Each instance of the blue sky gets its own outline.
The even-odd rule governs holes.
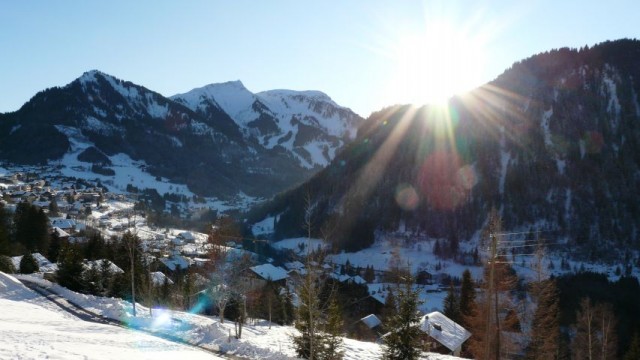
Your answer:
[[[386,105],[426,101],[490,81],[515,62],[539,52],[566,46],[577,47],[620,38],[640,38],[637,16],[640,12],[640,1],[511,1],[493,0],[459,1],[378,1],[374,0],[324,1],[146,1],[16,1],[0,0],[0,112],[15,111],[39,90],[67,84],[87,70],[96,69],[139,84],[168,96],[212,83],[240,79],[249,90],[256,92],[271,89],[320,90],[364,116]]]

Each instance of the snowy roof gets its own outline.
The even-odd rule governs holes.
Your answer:
[[[168,283],[169,284],[173,284],[173,281],[170,279],[163,273],[159,271],[155,271],[157,272],[151,272],[150,274],[153,284],[157,286],[159,285],[163,285],[166,278]]]
[[[371,329],[381,325],[381,321],[376,315],[372,314],[371,314],[367,316],[361,319],[360,319],[367,327]]]
[[[85,262],[83,266],[86,270],[90,269],[94,264],[97,269],[101,269],[102,263],[104,261],[106,261],[109,265],[109,271],[113,274],[119,274],[124,273],[124,271],[108,259],[99,259],[101,260],[87,261]]]
[[[284,266],[287,270],[297,270],[302,269],[305,267],[304,264],[299,261],[296,260],[296,261],[285,263]]]
[[[288,278],[288,275],[286,270],[280,267],[273,266],[272,264],[264,264],[256,266],[249,268],[256,274],[264,279],[273,281],[277,281]]]
[[[471,333],[455,322],[439,312],[435,311],[423,316],[420,321],[420,326],[421,330],[450,350],[454,351],[460,347],[471,335]]]
[[[52,227],[58,227],[62,229],[69,229],[74,227],[77,225],[75,221],[73,219],[55,218],[50,219]]]
[[[63,238],[68,237],[71,235],[69,234],[60,228],[58,227],[54,227],[52,232],[58,236],[58,238]]]
[[[177,255],[174,255],[169,258],[161,258],[160,260],[168,269],[172,271],[176,270],[176,268],[187,269],[189,265],[189,264],[188,260],[181,256]]]
[[[362,276],[357,275],[353,277],[349,280],[351,281],[358,284],[365,284],[368,282],[361,277]]]
[[[180,237],[185,240],[195,240],[195,239],[194,235],[190,232],[182,232],[178,234],[178,237]]]
[[[57,270],[57,264],[52,263],[42,255],[39,253],[32,253],[32,255],[38,264],[39,268],[39,272],[51,272]],[[23,256],[17,256],[10,258],[16,270],[19,270],[19,266]]]

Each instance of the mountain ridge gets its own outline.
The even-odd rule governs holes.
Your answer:
[[[492,82],[465,95],[452,98],[445,110],[434,107],[395,106],[373,113],[359,129],[357,138],[340,153],[331,164],[299,187],[281,195],[250,214],[248,223],[255,223],[268,216],[276,218],[273,239],[301,236],[305,217],[305,198],[310,199],[315,235],[328,238],[340,249],[355,250],[369,246],[380,232],[392,233],[401,228],[412,234],[445,240],[454,245],[461,241],[478,241],[492,207],[496,208],[503,218],[503,228],[518,232],[521,241],[531,234],[544,232],[553,237],[553,243],[579,247],[589,257],[604,249],[639,248],[640,211],[638,207],[640,182],[640,130],[636,124],[640,121],[640,41],[622,40],[581,49],[560,49],[537,55],[517,63]]]
[[[303,163],[308,154],[295,154],[280,146],[265,147],[247,133],[217,103],[212,102],[195,111],[181,103],[134,83],[122,80],[98,70],[90,70],[66,85],[40,91],[17,111],[0,115],[0,158],[8,162],[31,164],[44,163],[60,159],[72,149],[67,135],[56,126],[78,128],[83,138],[90,142],[86,145],[109,157],[121,152],[136,160],[145,161],[150,172],[190,186],[197,193],[203,195],[232,196],[241,192],[252,196],[269,197],[300,182],[320,169],[322,165],[309,161]],[[323,130],[317,126],[305,144],[323,141]],[[242,86],[241,81],[226,84]],[[334,156],[335,152],[326,152],[326,156]],[[338,144],[333,150],[337,151],[343,144]]]

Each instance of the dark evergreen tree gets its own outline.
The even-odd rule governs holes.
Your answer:
[[[52,216],[58,216],[59,214],[59,208],[57,204],[57,202],[55,198],[53,198],[50,202],[48,209],[49,209],[49,214]]]
[[[460,323],[460,319],[461,317],[460,312],[460,308],[459,299],[452,282],[451,283],[447,295],[444,300],[443,305],[443,314],[449,318],[457,323]]]
[[[635,360],[640,359],[640,336],[638,332],[635,332],[632,339],[629,347],[626,351],[624,355],[624,360]]]
[[[460,316],[460,324],[464,327],[468,329],[469,327],[469,319],[474,315],[476,304],[475,296],[476,298],[474,282],[468,269],[466,269],[463,273],[461,285],[459,302]]]
[[[22,202],[17,205],[14,216],[15,238],[16,242],[20,244],[29,252],[39,252],[46,256],[48,251],[49,245],[48,220],[47,216],[41,208],[32,205],[26,202]]]
[[[335,296],[332,296],[329,302],[326,327],[325,326],[326,342],[324,352],[322,359],[327,360],[339,360],[343,358],[344,352],[342,349],[343,343],[343,315],[337,300]]]
[[[48,257],[47,257],[52,263],[56,263],[58,261],[58,257],[62,246],[62,241],[56,232],[53,232],[50,236],[50,240],[48,252]]]
[[[4,255],[0,255],[0,272],[5,272],[3,273],[11,274],[15,273],[16,270],[10,257]]]
[[[12,249],[10,238],[10,231],[9,216],[4,208],[3,203],[0,203],[0,255],[11,255]]]
[[[409,360],[418,359],[421,353],[421,344],[420,337],[422,333],[419,327],[420,318],[418,308],[420,303],[417,290],[412,289],[411,280],[398,287],[396,291],[398,306],[398,310],[396,314],[390,318],[387,324],[387,328],[388,332],[383,339],[385,346],[383,358],[390,360]]]
[[[19,265],[19,272],[22,274],[31,274],[38,271],[39,270],[39,266],[36,260],[31,253],[26,253],[22,258]]]
[[[82,253],[76,244],[67,244],[62,249],[59,258],[57,276],[59,284],[73,291],[81,291],[83,288],[83,280],[82,275],[84,270]]]
[[[559,299],[558,289],[555,280],[546,280],[541,283],[535,284],[534,291],[537,301],[537,305],[532,322],[531,329],[531,340],[526,352],[527,359],[539,360],[548,359],[558,359],[560,348]]]

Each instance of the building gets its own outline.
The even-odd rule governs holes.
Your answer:
[[[445,353],[456,356],[460,356],[462,344],[471,337],[471,333],[455,322],[439,312],[435,311],[421,317],[420,324],[420,328],[427,336],[427,341],[431,343],[430,350],[433,351]]]

